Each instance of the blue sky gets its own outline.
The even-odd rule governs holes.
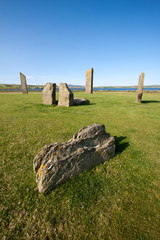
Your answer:
[[[42,0],[26,0],[0,0],[0,83],[20,83],[19,71],[26,75],[28,84],[44,84],[48,82],[54,82],[58,84],[63,81],[69,84],[85,85],[85,72],[92,67],[94,68],[94,86],[122,86],[137,85],[139,76],[141,72],[145,73],[144,85],[160,84],[160,0],[97,0],[93,1],[85,0]]]

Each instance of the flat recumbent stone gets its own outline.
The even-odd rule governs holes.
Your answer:
[[[49,146],[45,145],[35,158],[34,157],[33,165],[36,176],[36,180],[39,192],[44,193],[49,191],[55,188],[69,179],[80,174],[81,172],[92,169],[92,168],[101,163],[115,156],[115,141],[114,137],[111,137],[109,133],[106,133],[104,125],[100,125],[95,123],[95,124],[85,127],[81,128],[68,142],[62,143],[55,143]]]

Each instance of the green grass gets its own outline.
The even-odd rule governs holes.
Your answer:
[[[143,98],[144,103],[136,104],[136,93],[127,93],[110,92],[90,94],[74,93],[75,97],[87,97],[90,101],[90,105],[76,106],[68,108],[42,105],[40,93],[18,94],[0,94],[0,154],[1,158],[0,179],[0,201],[1,205],[0,212],[1,235],[0,239],[80,239],[96,239],[123,240],[152,239],[156,240],[160,239],[160,119],[160,93],[144,93]],[[106,126],[106,131],[116,138],[116,154],[114,158],[79,176],[65,183],[47,195],[39,194],[36,188],[35,175],[33,171],[33,159],[45,144],[68,141],[81,127],[89,125],[95,122]]]

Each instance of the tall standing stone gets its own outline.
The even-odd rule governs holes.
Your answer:
[[[27,84],[25,75],[23,75],[20,71],[20,77],[21,83],[22,93],[24,94],[28,94]]]
[[[56,84],[54,83],[47,83],[44,88],[42,92],[42,100],[43,104],[51,105],[56,104]]]
[[[88,93],[93,93],[93,68],[92,68],[87,71],[86,72],[86,85],[85,92]]]
[[[68,107],[74,105],[74,97],[72,91],[69,89],[67,84],[65,83],[60,83],[59,86],[59,97],[58,106],[63,106]]]
[[[144,74],[143,71],[140,75],[138,84],[137,99],[136,98],[137,103],[140,102],[141,102],[142,97],[143,93],[143,89],[144,79]]]

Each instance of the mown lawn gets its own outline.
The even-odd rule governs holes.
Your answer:
[[[143,93],[143,103],[136,105],[136,92],[130,92],[124,93],[112,92],[88,94],[82,93],[74,93],[75,97],[87,97],[90,101],[90,105],[76,106],[68,108],[42,105],[40,93],[18,94],[0,94],[0,155],[1,161],[0,176],[0,201],[1,205],[0,212],[1,235],[0,239],[76,239],[92,239],[126,240],[149,239],[160,240],[160,93]],[[40,194],[36,189],[35,175],[33,171],[33,159],[45,144],[68,141],[80,128],[94,123],[105,124],[106,131],[116,138],[116,156],[103,164],[65,183],[47,195]]]

